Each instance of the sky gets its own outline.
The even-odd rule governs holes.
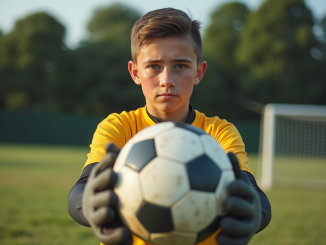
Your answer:
[[[117,2],[123,3],[135,8],[142,14],[155,9],[166,7],[171,7],[187,11],[187,9],[191,12],[194,19],[199,19],[202,23],[202,29],[206,28],[210,21],[210,13],[223,4],[235,0],[165,0],[161,1],[145,0],[58,0],[0,0],[0,29],[4,35],[11,31],[16,21],[24,18],[28,15],[38,12],[47,12],[53,16],[66,27],[66,36],[65,41],[68,47],[72,48],[77,47],[79,42],[87,37],[87,33],[86,26],[91,17],[94,10],[100,7],[104,7]],[[326,15],[326,0],[305,0],[306,4],[313,12],[316,17],[320,18]],[[244,3],[252,10],[256,10],[264,0],[237,0]],[[278,2],[283,0],[274,0]]]

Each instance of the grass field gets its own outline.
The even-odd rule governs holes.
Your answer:
[[[86,159],[88,147],[65,147],[22,145],[0,144],[0,245],[65,244],[99,244],[90,228],[81,226],[74,222],[67,212],[67,197],[70,189],[78,178],[82,167]],[[273,218],[269,226],[262,232],[256,235],[249,244],[253,245],[276,245],[304,245],[308,244],[315,245],[326,245],[326,190],[282,189],[274,189],[266,194],[271,201]],[[251,166],[255,174],[257,155],[249,155]]]
[[[274,184],[279,185],[296,186],[309,187],[325,189],[326,185],[326,157],[322,156],[316,157],[308,157],[300,156],[302,157],[294,156],[276,156],[274,160],[274,175],[275,173]]]

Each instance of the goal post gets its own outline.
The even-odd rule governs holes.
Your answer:
[[[267,104],[263,110],[262,131],[261,144],[261,176],[260,185],[264,190],[268,190],[275,186],[285,186],[311,188],[326,188],[326,106],[318,105],[273,104]]]

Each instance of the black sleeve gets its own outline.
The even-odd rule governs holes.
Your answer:
[[[248,172],[244,171],[243,171],[246,175],[252,184],[252,185],[257,192],[259,196],[261,203],[262,211],[262,215],[260,227],[256,233],[260,232],[261,231],[266,228],[269,223],[271,219],[271,208],[270,203],[266,195],[265,194],[258,186],[253,175]]]
[[[85,167],[81,175],[76,183],[72,188],[69,193],[68,198],[68,212],[73,219],[78,223],[84,226],[90,226],[88,222],[85,218],[82,211],[82,199],[85,186],[91,172],[91,171],[96,164],[97,163],[92,163]]]

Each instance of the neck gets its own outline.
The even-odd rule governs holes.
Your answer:
[[[189,115],[189,102],[182,106],[182,107],[175,111],[172,111],[156,110],[147,104],[147,109],[148,113],[162,122],[167,121],[182,123],[186,122],[187,119]]]

